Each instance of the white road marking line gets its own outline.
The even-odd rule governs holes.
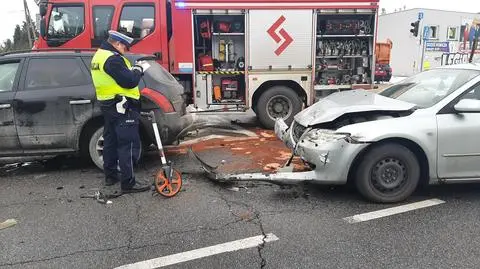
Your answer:
[[[202,258],[223,253],[236,251],[256,247],[260,245],[264,242],[272,242],[280,239],[272,233],[266,235],[265,241],[263,240],[264,236],[262,235],[243,239],[194,250],[153,259],[126,265],[115,268],[116,269],[137,269],[158,268],[175,264],[193,260]]]
[[[402,213],[414,210],[433,206],[445,203],[445,201],[437,199],[432,199],[419,202],[404,205],[385,209],[371,212],[362,214],[360,214],[349,217],[343,219],[349,223],[357,223],[371,220]]]

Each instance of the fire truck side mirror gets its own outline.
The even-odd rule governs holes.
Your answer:
[[[46,21],[45,17],[42,17],[42,18],[40,22],[40,34],[42,38],[43,36],[43,39],[46,35]]]
[[[155,59],[161,61],[163,60],[163,56],[162,52],[154,52],[153,55],[157,58]]]
[[[43,17],[47,14],[47,3],[40,3],[39,7],[40,11],[40,16]]]

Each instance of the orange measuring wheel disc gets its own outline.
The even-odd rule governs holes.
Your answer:
[[[171,182],[169,183],[166,177],[165,173],[163,169],[162,169],[160,170],[159,170],[155,178],[155,187],[157,192],[161,195],[167,197],[172,197],[176,195],[181,189],[182,185],[182,180],[181,175],[178,171],[174,169],[173,171],[173,175],[171,179]]]

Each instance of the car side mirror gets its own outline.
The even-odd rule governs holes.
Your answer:
[[[461,99],[454,107],[454,109],[458,112],[479,112],[480,114],[480,100],[472,99]]]

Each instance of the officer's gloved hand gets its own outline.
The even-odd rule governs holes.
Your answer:
[[[137,66],[143,67],[142,68],[143,72],[146,72],[147,70],[150,66],[150,64],[146,61],[138,61],[134,64]]]
[[[137,71],[141,74],[143,75],[144,71],[142,66],[138,65],[134,65],[131,69],[133,71]]]

